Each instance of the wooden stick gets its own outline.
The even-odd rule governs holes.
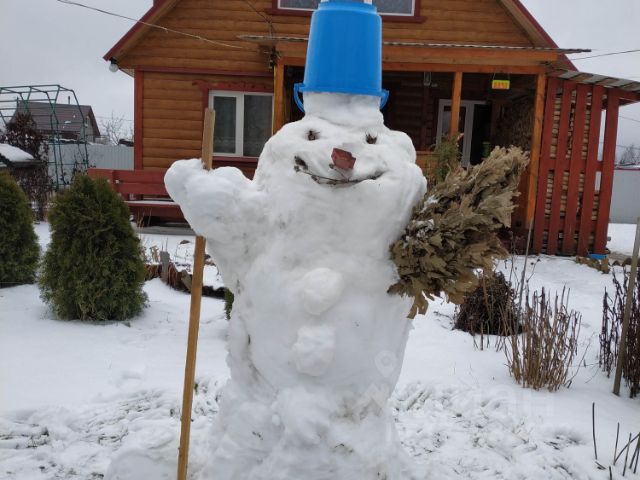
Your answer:
[[[191,300],[188,333],[187,353],[186,357],[181,420],[181,429],[177,476],[177,480],[186,480],[187,474],[190,433],[197,347],[202,295],[204,261],[205,253],[205,239],[200,236],[196,236],[191,292]],[[213,144],[215,121],[215,112],[207,107],[204,113],[204,121],[202,143],[202,162],[204,170],[210,170],[212,166]]]
[[[635,475],[638,471],[638,460],[640,460],[640,433],[638,433],[638,443],[636,443],[636,453],[638,454],[636,457],[636,465],[637,466],[633,467],[633,472]]]
[[[598,460],[597,449],[596,435],[595,422],[595,402],[593,402],[592,405],[592,434],[593,438],[594,450],[595,459]]]
[[[630,432],[629,437],[628,446],[625,457],[624,463],[623,472],[622,476],[624,477],[626,474],[627,465],[629,452],[630,450],[630,446],[632,442],[631,437],[632,439],[632,435]]]
[[[613,393],[619,396],[623,366],[626,359],[627,336],[629,328],[630,316],[634,293],[638,266],[638,258],[640,247],[640,216],[637,220],[636,230],[630,275],[627,291],[627,296],[623,316],[623,323],[619,347],[618,361],[615,374]]]
[[[614,454],[613,459],[614,457],[614,466],[615,466],[617,451],[618,444],[619,438],[620,423],[618,422],[617,426],[616,441],[615,440]]]

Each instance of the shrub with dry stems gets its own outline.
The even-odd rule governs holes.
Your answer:
[[[500,271],[494,271],[480,276],[479,285],[472,291],[465,295],[463,302],[456,311],[454,328],[467,332],[475,336],[480,335],[480,346],[484,349],[485,335],[492,335],[505,336],[511,333],[520,331],[517,318],[516,293],[511,284]],[[499,346],[501,342],[497,341],[496,346]]]
[[[568,387],[572,378],[572,367],[577,351],[581,320],[581,313],[568,309],[568,294],[564,290],[553,299],[543,288],[540,293],[535,292],[530,299],[526,294],[526,301],[518,316],[522,334],[513,331],[504,348],[510,373],[518,383],[525,387],[536,389],[546,388],[550,391],[556,391],[563,385]]]
[[[602,328],[600,336],[600,347],[599,364],[609,377],[615,369],[618,361],[620,338],[622,328],[624,307],[627,299],[627,291],[630,273],[624,270],[622,282],[620,282],[614,271],[613,280],[614,287],[612,294],[605,290],[603,301],[603,313]],[[635,291],[633,292],[627,337],[625,359],[622,369],[622,376],[629,388],[631,398],[637,396],[640,392],[640,282],[636,282]]]

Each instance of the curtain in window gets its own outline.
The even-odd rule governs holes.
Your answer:
[[[227,153],[236,154],[236,97],[214,96],[214,108],[216,112],[216,121],[214,137],[214,150],[219,153]]]
[[[264,145],[271,135],[272,113],[272,97],[268,95],[252,95],[246,94],[244,97],[244,131],[243,152],[244,156],[258,157],[263,149]]]

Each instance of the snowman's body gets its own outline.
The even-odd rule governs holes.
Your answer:
[[[244,178],[238,169],[224,168],[205,173],[198,160],[176,162],[166,175],[167,188],[196,232],[203,235],[227,285],[235,294],[229,339],[230,380],[225,388],[212,453],[211,470],[217,479],[333,479],[411,479],[385,403],[397,382],[410,326],[406,316],[413,300],[387,294],[387,289],[397,280],[396,268],[389,256],[389,245],[400,237],[413,207],[425,193],[426,182],[415,162],[415,152],[408,136],[385,128],[377,97],[324,94],[305,94],[306,116],[300,121],[286,125],[265,145],[253,182]],[[335,148],[350,152],[357,159],[352,171],[333,167],[331,155]]]

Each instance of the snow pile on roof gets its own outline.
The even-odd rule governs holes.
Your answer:
[[[30,154],[18,148],[11,145],[7,144],[0,143],[0,156],[5,158],[11,162],[30,162],[34,160],[34,157]]]

